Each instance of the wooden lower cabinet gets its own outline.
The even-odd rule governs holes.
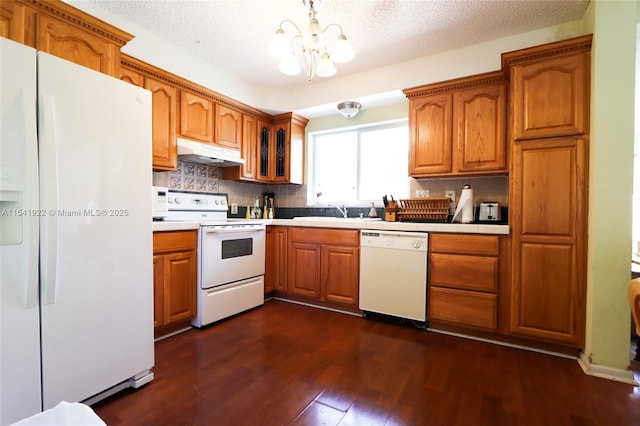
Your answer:
[[[157,232],[153,235],[154,257],[154,335],[158,337],[189,326],[192,318],[196,313],[197,261],[197,231],[179,231]]]
[[[578,348],[584,347],[586,300],[586,219],[587,197],[586,187],[587,141],[579,136],[553,139],[535,140],[515,143],[513,151],[515,170],[510,180],[511,201],[514,207],[513,228],[513,262],[511,320],[511,331],[514,335],[537,339]]]
[[[327,245],[322,247],[321,258],[322,271],[321,276],[321,295],[322,299],[332,302],[349,305],[358,305],[359,283],[359,247],[336,245]]]
[[[273,291],[286,292],[288,288],[287,283],[287,226],[267,226],[266,247],[265,287],[265,293],[269,293]]]
[[[428,316],[430,322],[440,322],[465,327],[479,328],[490,331],[498,331],[498,296],[501,270],[500,265],[500,237],[496,235],[448,234],[432,233],[430,237]]]
[[[358,303],[359,268],[359,230],[344,230],[320,228],[289,227],[287,238],[287,294],[300,297],[307,301],[353,309],[357,309]]]

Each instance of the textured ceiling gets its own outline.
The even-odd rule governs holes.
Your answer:
[[[582,18],[590,0],[323,0],[320,4],[316,1],[317,17],[322,27],[334,22],[340,24],[356,53],[355,60],[346,64],[336,64],[338,71],[336,78],[498,38],[546,27]],[[106,0],[90,0],[95,5],[134,23],[219,67],[229,70],[245,81],[259,85],[279,87],[295,87],[307,82],[304,74],[292,77],[281,74],[277,69],[278,61],[267,53],[268,44],[282,19],[290,19],[300,27],[306,27],[308,10],[301,0]]]

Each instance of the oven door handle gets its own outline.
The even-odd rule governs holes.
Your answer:
[[[228,234],[237,233],[256,232],[263,231],[266,229],[263,227],[252,227],[246,228],[242,227],[242,228],[223,227],[221,228],[205,228],[204,231],[206,234],[211,233]]]

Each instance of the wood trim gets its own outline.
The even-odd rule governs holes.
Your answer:
[[[232,99],[221,94],[152,65],[126,54],[122,52],[121,57],[121,66],[123,66],[145,75],[170,84],[182,90],[188,91],[211,100],[216,103],[240,110],[244,113],[249,113],[268,122],[273,122],[273,117],[267,113],[245,104]],[[297,116],[307,121],[304,117]]]
[[[40,12],[48,14],[72,24],[77,27],[98,35],[121,47],[133,39],[134,36],[106,22],[84,12],[68,4],[61,1],[27,0],[16,0],[17,2],[25,4],[36,9]]]
[[[501,70],[471,76],[449,80],[432,84],[420,86],[412,88],[404,89],[403,92],[409,99],[422,97],[423,96],[443,93],[447,93],[464,89],[479,87],[496,84],[508,84],[508,75]]]
[[[507,72],[509,67],[530,62],[537,62],[544,59],[553,57],[555,58],[566,55],[570,55],[581,52],[590,52],[592,44],[593,35],[590,34],[564,40],[504,53],[502,55],[502,67],[503,71]]]

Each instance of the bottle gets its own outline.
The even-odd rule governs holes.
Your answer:
[[[371,204],[370,210],[368,214],[368,217],[373,218],[377,217],[377,213],[375,209],[374,204],[372,201]]]
[[[265,195],[264,199],[263,212],[262,218],[264,219],[268,219],[269,210],[268,207],[268,196]]]
[[[261,218],[260,201],[258,196],[256,196],[254,202],[254,206],[252,218],[258,219]]]
[[[245,217],[246,219],[250,219],[251,217],[251,209],[249,205],[247,205],[246,208],[246,213]]]

